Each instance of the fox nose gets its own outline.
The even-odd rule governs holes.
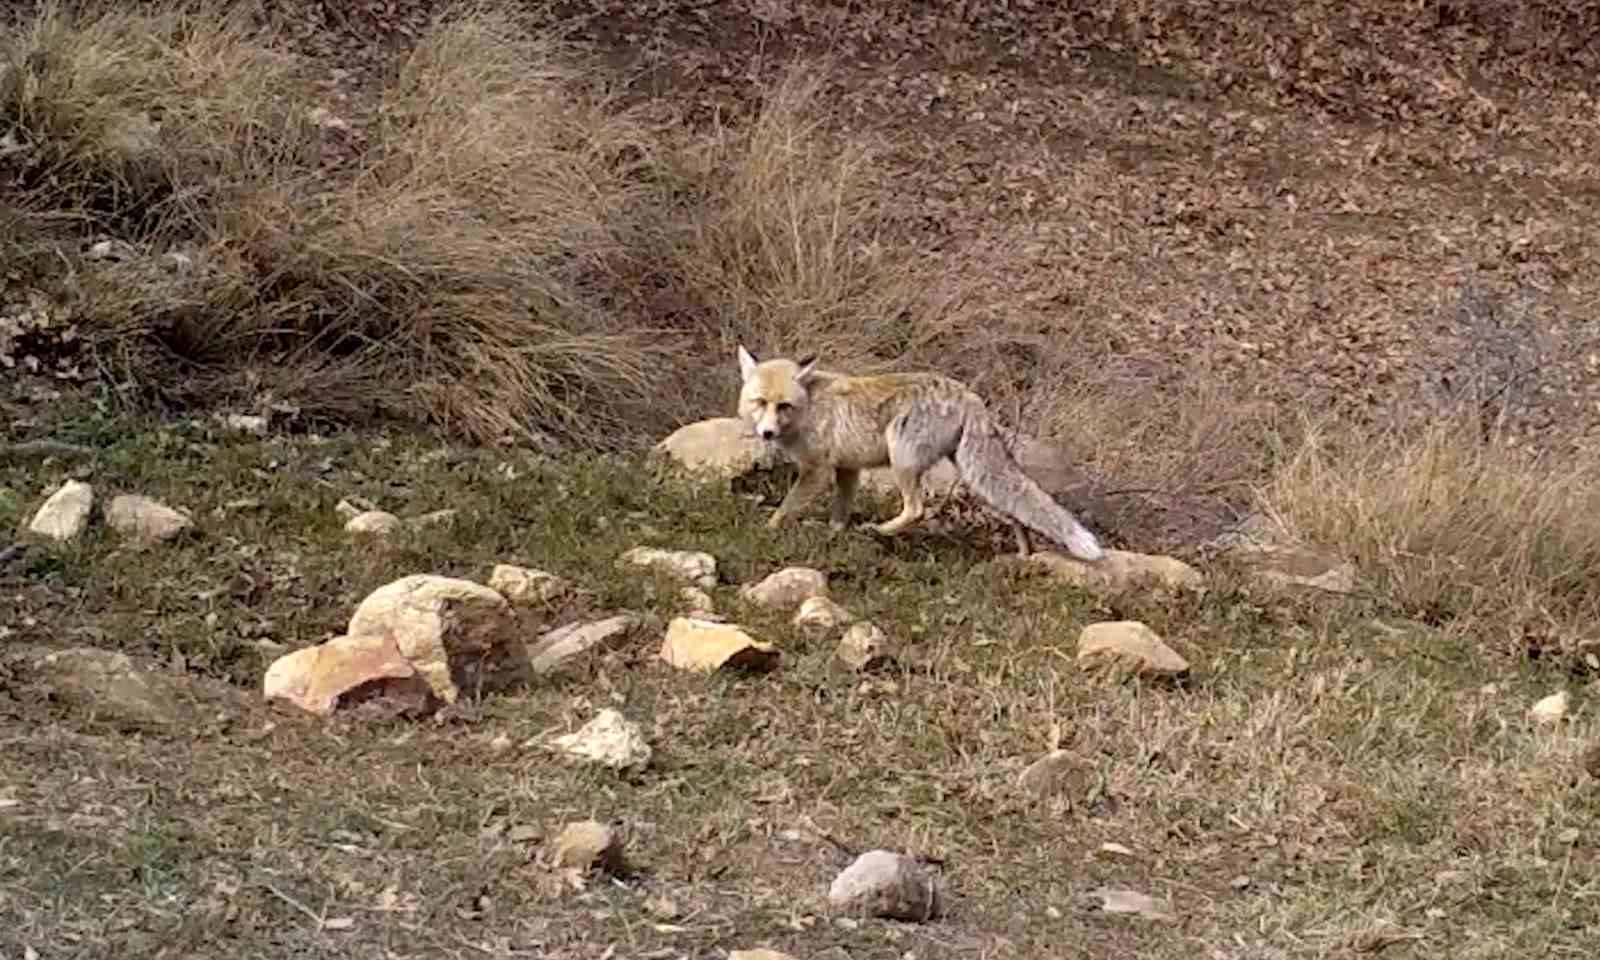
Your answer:
[[[775,428],[769,427],[764,427],[760,429],[760,435],[763,440],[770,440],[776,437],[777,432]]]

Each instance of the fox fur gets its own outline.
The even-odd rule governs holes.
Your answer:
[[[942,459],[952,459],[964,483],[1011,522],[1020,555],[1031,553],[1029,528],[1062,545],[1074,556],[1091,563],[1104,555],[1098,539],[1022,470],[1005,442],[1011,434],[996,422],[982,399],[960,381],[934,373],[899,373],[854,377],[817,368],[815,356],[795,361],[783,357],[759,361],[742,345],[737,352],[742,379],[737,411],[763,442],[774,444],[799,467],[799,477],[767,523],[777,527],[831,485],[830,524],[836,529],[846,526],[861,470],[889,466],[902,497],[900,514],[873,527],[882,536],[896,535],[925,516],[921,476]]]

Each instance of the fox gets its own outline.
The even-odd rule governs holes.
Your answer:
[[[1016,435],[999,424],[982,398],[962,381],[934,372],[913,372],[855,376],[818,368],[816,354],[794,360],[782,357],[760,360],[741,344],[737,350],[741,379],[737,410],[762,443],[771,444],[799,467],[799,476],[766,523],[776,529],[832,485],[829,526],[840,531],[848,525],[861,470],[889,466],[903,502],[897,516],[871,526],[880,536],[896,536],[925,516],[921,477],[942,459],[952,460],[962,481],[1009,522],[1021,557],[1033,553],[1030,529],[1064,546],[1072,556],[1091,563],[1105,555],[1097,537],[1026,474],[1012,455],[1007,439]]]

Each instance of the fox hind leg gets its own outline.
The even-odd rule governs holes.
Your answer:
[[[886,437],[891,467],[902,498],[902,508],[899,515],[874,527],[879,534],[891,537],[924,517],[926,510],[921,483],[922,476],[935,464],[953,453],[959,434],[959,428],[952,430],[933,416],[914,410],[890,422]]]

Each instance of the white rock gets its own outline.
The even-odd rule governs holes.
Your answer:
[[[77,538],[85,528],[93,505],[93,491],[90,484],[74,480],[68,480],[48,498],[35,514],[28,527],[31,533],[62,542]]]
[[[629,634],[641,621],[634,614],[620,614],[602,620],[567,624],[546,633],[538,640],[528,645],[527,654],[531,669],[539,675],[554,672],[565,662],[587,651],[616,644],[626,639]]]
[[[818,570],[805,567],[787,567],[768,576],[758,583],[745,586],[741,591],[742,596],[753,603],[770,608],[792,608],[811,598],[825,598],[829,596],[827,576]]]
[[[546,603],[567,592],[571,587],[565,580],[546,571],[506,564],[496,564],[492,569],[487,585],[504,596],[515,605],[532,605]]]
[[[268,416],[252,415],[229,414],[221,417],[224,426],[231,430],[255,436],[265,436],[269,428],[269,420]]]
[[[1189,668],[1188,662],[1163,642],[1159,636],[1145,624],[1137,621],[1112,621],[1092,624],[1083,629],[1078,640],[1077,661],[1082,664],[1103,658],[1122,661],[1133,665],[1138,672],[1161,675],[1173,675],[1185,673]]]
[[[1170,907],[1165,903],[1140,892],[1124,889],[1100,888],[1090,893],[1101,900],[1101,909],[1108,913],[1138,915],[1149,919],[1167,921],[1176,919]]]
[[[401,654],[390,635],[342,636],[318,645],[293,651],[278,658],[267,668],[262,685],[264,698],[269,702],[282,702],[321,716],[331,714],[347,694],[380,686],[385,693],[395,693],[408,698],[431,691],[417,674],[416,668]]]
[[[582,870],[597,868],[609,873],[618,873],[624,866],[623,850],[620,836],[611,826],[592,820],[568,823],[554,840],[552,846],[554,863],[558,866]]]
[[[401,529],[402,523],[398,517],[388,512],[377,510],[370,510],[358,514],[350,518],[344,528],[346,532],[356,535],[386,535]]]
[[[190,527],[192,523],[188,516],[156,500],[138,495],[123,494],[113,498],[106,510],[106,522],[108,527],[129,538],[143,542],[157,542],[171,539]]]
[[[733,950],[728,955],[728,960],[798,960],[789,954],[767,948],[755,948],[746,950]]]
[[[747,422],[737,418],[719,417],[684,425],[656,445],[655,453],[666,458],[690,474],[706,479],[727,481],[758,469],[769,468],[774,461],[774,451],[759,441]]]
[[[410,522],[414,528],[422,528],[453,523],[459,511],[453,509],[441,509],[413,517]]]
[[[638,725],[627,720],[616,710],[606,707],[575,733],[555,738],[553,742],[555,748],[574,758],[595,762],[614,769],[641,769],[648,765],[653,753]]]
[[[836,651],[836,656],[853,670],[864,671],[880,666],[892,660],[895,652],[892,642],[885,632],[871,621],[853,623],[842,636]]]
[[[692,582],[703,589],[712,589],[717,583],[717,560],[708,553],[697,551],[669,550],[638,545],[622,555],[619,562],[658,570],[675,577]]]
[[[713,598],[705,591],[697,587],[687,586],[680,591],[680,597],[688,606],[690,615],[703,619],[713,619],[716,614]]]
[[[829,902],[836,908],[899,920],[925,921],[938,916],[941,906],[938,888],[926,871],[912,858],[885,850],[873,850],[861,855],[834,879],[828,893]]]
[[[1549,724],[1558,722],[1564,718],[1568,712],[1570,704],[1570,699],[1567,691],[1563,690],[1540,699],[1528,709],[1529,717],[1538,723]]]
[[[832,629],[852,622],[855,618],[849,611],[828,597],[814,596],[803,601],[792,622],[796,626],[809,628]]]

